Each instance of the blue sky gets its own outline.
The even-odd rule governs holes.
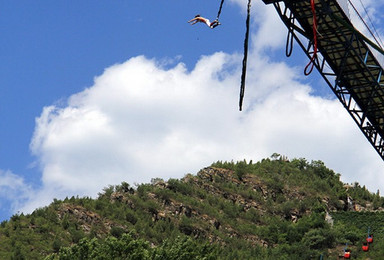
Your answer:
[[[378,181],[384,172],[383,163],[349,116],[316,72],[307,77],[303,76],[303,70],[308,61],[296,44],[292,58],[285,58],[285,44],[286,30],[272,6],[265,6],[262,1],[253,0],[250,51],[244,112],[238,112],[238,95],[245,28],[245,0],[226,0],[221,16],[222,25],[212,30],[202,24],[190,25],[186,22],[198,14],[214,20],[221,1],[186,0],[144,1],[40,1],[1,1],[0,31],[1,73],[0,115],[2,120],[0,131],[0,220],[7,219],[16,212],[30,213],[33,209],[47,205],[55,198],[75,195],[94,196],[106,186],[126,181],[132,185],[155,178],[178,178],[188,173],[193,173],[217,160],[259,160],[277,152],[292,158],[304,157],[308,160],[322,160],[329,167],[340,173],[344,182],[357,181],[374,192],[384,187],[384,182]],[[382,33],[383,4],[372,9],[372,1],[363,1],[378,31]],[[353,0],[357,7],[361,9],[360,1]]]

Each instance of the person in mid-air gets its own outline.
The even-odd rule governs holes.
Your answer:
[[[220,25],[220,23],[217,19],[212,22],[210,22],[210,20],[206,18],[199,16],[201,15],[196,15],[195,18],[192,19],[187,22],[192,24],[190,25],[193,25],[199,22],[205,23],[208,27],[212,28],[212,29],[219,25]]]

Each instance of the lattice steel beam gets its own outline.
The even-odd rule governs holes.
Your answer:
[[[357,31],[353,27],[336,0],[315,0],[315,7],[317,19],[318,52],[314,64],[318,71],[351,116],[360,129],[384,161],[384,82],[383,69],[373,54],[364,37]],[[287,27],[300,47],[310,59],[313,54],[313,16],[309,0],[263,0],[265,4],[272,4],[283,22]]]

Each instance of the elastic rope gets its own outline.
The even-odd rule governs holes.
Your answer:
[[[289,20],[292,25],[288,28],[287,38],[286,43],[286,57],[290,57],[292,53],[293,49],[293,39],[294,41],[293,32],[293,27],[294,23],[293,14],[291,11],[290,15]]]
[[[307,76],[311,73],[314,67],[315,60],[317,57],[317,23],[315,5],[314,0],[311,0],[311,8],[313,16],[313,53],[311,58],[309,62],[306,66],[304,70],[304,74]]]
[[[219,19],[221,12],[224,1],[224,0],[221,1],[221,2],[217,16],[217,21]]]
[[[241,82],[240,91],[239,110],[242,111],[242,107],[245,89],[246,70],[247,62],[248,49],[249,33],[250,16],[251,0],[248,0],[247,10],[246,29],[244,44],[244,55],[243,59],[242,68]]]

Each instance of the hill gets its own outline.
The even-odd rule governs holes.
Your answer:
[[[133,187],[124,182],[119,185],[105,187],[96,199],[73,197],[62,200],[55,199],[49,206],[37,209],[30,215],[18,214],[0,224],[0,259],[77,259],[319,259],[336,258],[347,247],[357,259],[384,257],[383,211],[384,199],[377,193],[372,193],[357,183],[346,185],[340,181],[340,175],[329,169],[320,161],[307,162],[304,158],[289,160],[274,153],[272,157],[256,163],[243,161],[237,162],[217,162],[199,171],[196,175],[188,174],[183,179],[153,179],[150,184],[143,184]],[[368,252],[361,251],[361,245],[368,233],[375,233],[375,241]]]

